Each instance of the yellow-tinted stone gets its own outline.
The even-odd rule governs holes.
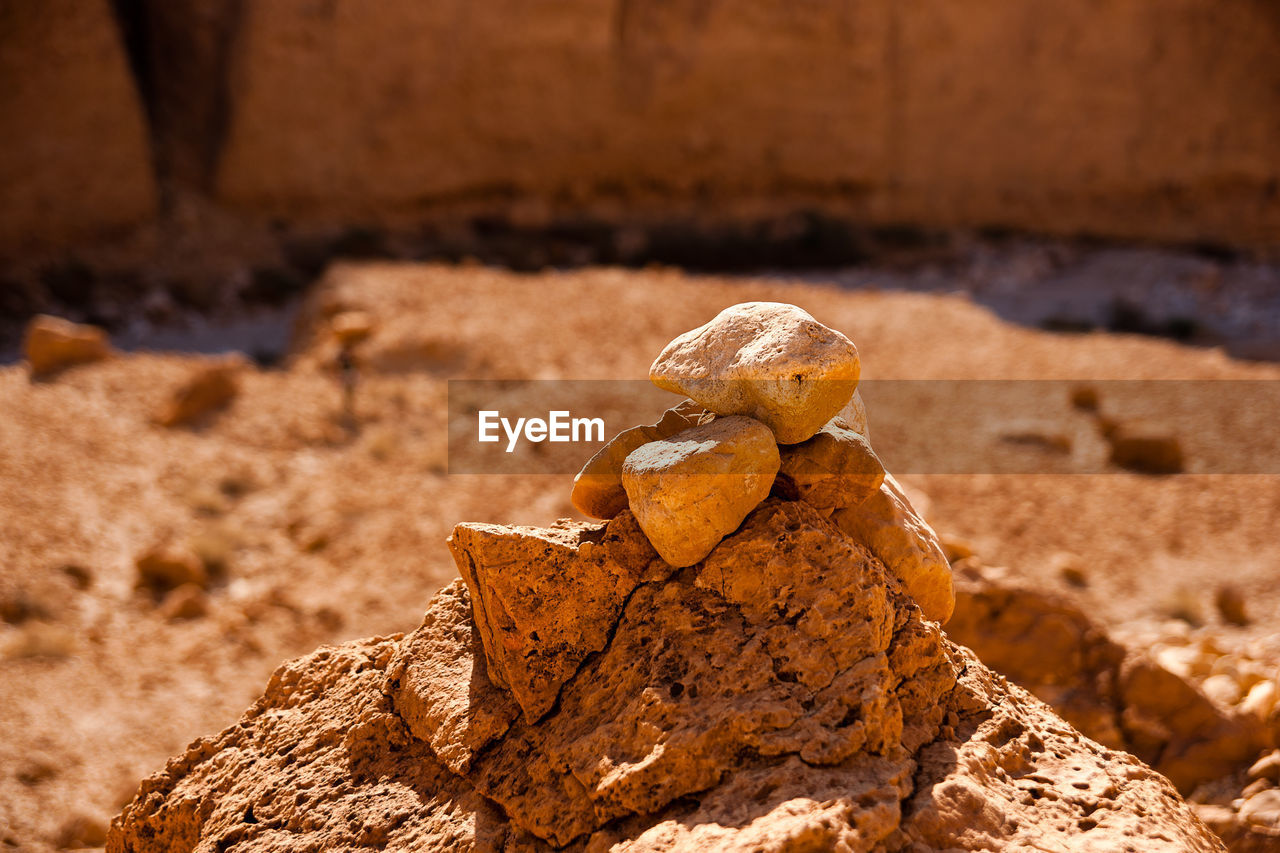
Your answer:
[[[935,532],[913,508],[897,482],[887,473],[878,491],[856,507],[837,511],[833,517],[840,529],[869,548],[903,584],[927,618],[944,623],[950,618],[955,602],[950,566]]]
[[[33,376],[44,375],[73,365],[101,360],[110,357],[111,350],[106,333],[98,327],[73,323],[64,319],[47,315],[38,315],[27,326],[24,343],[24,353]]]
[[[822,511],[856,506],[878,491],[884,481],[885,471],[865,436],[840,425],[841,421],[835,418],[814,436],[802,443],[781,447],[780,475],[787,477],[795,489],[796,496]]]
[[[632,512],[658,553],[673,566],[689,566],[703,559],[724,536],[736,529],[749,512],[767,496],[780,466],[779,452],[770,430],[757,420],[733,415],[694,427],[670,437],[647,443],[628,455],[623,466],[622,480]]]
[[[833,419],[837,424],[863,436],[869,441],[870,437],[866,406],[859,391],[855,391],[848,403]]]
[[[861,373],[857,349],[847,337],[815,320],[799,307],[783,303],[753,302],[731,306],[705,325],[677,337],[661,353],[650,369],[650,379],[659,387],[686,395],[706,408],[721,415],[749,415],[771,428],[779,444],[793,444],[809,439],[850,401]]]
[[[713,420],[715,416],[692,401],[686,400],[665,412],[656,424],[634,427],[623,431],[613,438],[590,459],[575,478],[571,498],[575,507],[588,516],[603,519],[612,518],[627,507],[627,495],[622,485],[621,474],[624,461],[630,453],[644,444],[674,435],[693,426]]]

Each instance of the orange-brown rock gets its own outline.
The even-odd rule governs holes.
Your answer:
[[[1006,684],[926,621],[879,562],[804,502],[766,502],[700,566],[640,585],[608,623],[609,641],[566,679],[557,704],[540,720],[519,719],[483,677],[483,647],[468,618],[467,591],[457,583],[440,593],[415,633],[327,648],[283,666],[238,725],[196,743],[144,783],[109,830],[108,852],[186,849],[412,849],[673,851],[678,850],[1083,850],[1220,851],[1221,847],[1164,780],[1131,757],[1088,741],[1020,689]]]
[[[112,352],[106,333],[98,327],[82,324],[77,324],[61,318],[45,315],[38,315],[31,320],[26,328],[24,342],[24,355],[28,363],[32,376],[44,376],[73,365],[97,361],[110,357]]]
[[[622,478],[632,512],[657,551],[671,566],[689,566],[704,558],[725,535],[737,528],[747,514],[769,494],[779,467],[779,452],[769,428],[750,418],[732,415],[683,431],[669,438],[650,442],[631,452],[624,461]]]
[[[509,690],[530,722],[542,717],[555,703],[562,683],[574,674],[584,658],[606,646],[609,630],[626,599],[642,580],[661,579],[673,570],[659,559],[630,512],[623,512],[603,528],[586,523],[565,521],[549,529],[466,523],[457,525],[449,539],[450,550],[469,591],[476,625],[488,659],[487,678]]]
[[[1224,842],[1231,853],[1274,853],[1280,833],[1280,772],[1280,751],[1271,751],[1246,770],[1198,787],[1189,800],[1196,813]]]
[[[780,447],[781,463],[779,476],[785,476],[793,485],[799,498],[820,509],[828,511],[858,505],[880,489],[885,477],[884,467],[863,434],[841,425],[843,421],[836,417],[811,438],[799,444]]]
[[[853,396],[843,409],[834,417],[835,423],[861,435],[869,441],[870,435],[867,410],[860,391],[855,391]]]
[[[822,324],[795,305],[770,302],[748,302],[726,308],[706,324],[681,335],[666,346],[650,368],[650,378],[658,387],[688,396],[707,409],[721,415],[747,415],[769,426],[780,444],[794,444],[808,439],[850,402],[861,372],[857,349],[845,335]]]
[[[376,321],[368,312],[356,310],[340,312],[330,320],[330,328],[333,335],[341,347],[352,347],[360,343],[372,335],[376,328]]]
[[[147,219],[156,209],[157,195],[144,109],[131,75],[121,34],[109,0],[43,0],[37,3],[3,0],[0,4],[0,123],[5,148],[0,159],[0,187],[4,187],[0,216],[0,251],[60,244],[76,238],[95,236]]]
[[[857,506],[837,511],[833,518],[842,531],[864,544],[890,569],[916,601],[927,618],[946,623],[955,607],[950,566],[935,532],[913,507],[900,486],[891,475],[886,474],[879,489]]]
[[[1181,473],[1186,463],[1180,441],[1168,426],[1145,421],[1134,421],[1119,423],[1107,424],[1105,433],[1110,446],[1110,464],[1140,473],[1157,475]]]
[[[137,580],[135,585],[140,589],[145,589],[157,594],[166,593],[188,585],[204,588],[209,584],[208,573],[201,559],[191,548],[178,543],[162,542],[147,550],[136,559]]]
[[[1171,779],[1187,795],[1198,786],[1248,767],[1266,743],[1267,735],[1257,718],[1214,704],[1194,682],[1167,668],[1141,648],[1129,648],[1113,639],[1080,608],[1057,594],[1002,580],[995,571],[969,565],[959,567],[955,613],[947,626],[948,635],[974,650],[988,666],[1036,694],[1087,735],[1112,748],[1128,750]]]
[[[195,369],[184,383],[177,388],[156,416],[156,423],[168,427],[192,424],[211,412],[226,407],[238,393],[240,375],[246,367],[246,361],[240,356],[228,356]]]
[[[1280,44],[1271,3],[1180,0],[1102,5],[1074,0],[1030,11],[1007,0],[984,0],[978,5],[756,1],[748,10],[687,0],[619,7],[582,0],[549,6],[491,0],[467,14],[410,0],[324,3],[234,4],[175,0],[157,5],[168,25],[159,46],[177,59],[156,66],[160,113],[177,112],[160,135],[200,166],[200,179],[223,203],[337,220],[482,204],[536,222],[562,212],[616,217],[639,207],[726,219],[741,211],[764,211],[773,222],[804,210],[853,217],[857,222],[934,227],[986,225],[1166,241],[1274,245],[1280,230],[1280,207],[1272,187],[1280,180],[1279,73],[1271,62]],[[226,9],[219,20],[208,21],[210,7]]]
[[[398,714],[414,736],[428,743],[439,760],[456,773],[466,773],[476,753],[507,730],[521,711],[509,692],[495,685],[488,677],[488,668],[479,632],[472,618],[473,609],[465,582],[458,579],[441,590],[430,603],[421,627],[399,645],[388,669],[387,688]]]
[[[576,508],[588,516],[601,519],[612,518],[627,507],[627,497],[622,482],[622,468],[626,458],[631,452],[646,443],[671,436],[688,428],[712,421],[716,416],[692,401],[687,400],[666,411],[656,424],[629,428],[615,436],[589,460],[575,478],[570,498]]]

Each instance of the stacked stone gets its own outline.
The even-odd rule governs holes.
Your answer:
[[[824,325],[794,305],[753,301],[730,307],[702,326],[678,337],[663,350],[649,371],[655,385],[690,398],[666,412],[656,424],[626,429],[599,451],[576,477],[571,498],[578,509],[592,517],[611,520],[628,507],[659,555],[674,568],[698,564],[769,495],[808,502],[887,565],[930,619],[945,623],[954,605],[950,567],[934,531],[914,509],[896,481],[886,471],[870,445],[865,407],[857,389],[861,369],[857,348],[845,335]]]
[[[928,619],[944,623],[954,606],[950,567],[935,534],[881,465],[867,438],[866,413],[857,391],[860,368],[855,344],[793,305],[757,302],[732,306],[707,324],[672,340],[650,369],[653,382],[688,397],[653,424],[626,429],[599,451],[576,477],[571,499],[580,510],[608,524],[562,521],[548,529],[463,522],[456,527],[448,542],[467,589],[491,681],[508,691],[531,724],[555,706],[561,687],[591,655],[604,649],[627,601],[641,584],[662,585],[683,567],[711,565],[721,541],[742,528],[750,515],[777,516],[762,503],[817,521],[831,539],[851,539],[884,564]]]

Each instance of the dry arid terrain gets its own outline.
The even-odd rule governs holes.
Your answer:
[[[473,266],[344,264],[331,267],[300,312],[288,360],[278,370],[232,363],[236,391],[228,403],[177,426],[160,425],[180,388],[215,359],[181,354],[127,353],[36,378],[21,364],[0,368],[0,820],[2,846],[27,850],[103,845],[109,820],[133,797],[139,782],[193,739],[233,724],[282,662],[324,644],[415,629],[431,596],[457,575],[443,540],[460,520],[542,525],[574,514],[567,475],[449,475],[446,425],[447,379],[642,379],[665,343],[734,303],[760,299],[793,302],[857,342],[866,379],[1059,379],[1096,387],[1099,411],[1109,415],[1106,379],[1280,379],[1280,368],[1157,340],[1106,334],[1059,335],[1011,326],[960,297],[845,291],[818,284],[700,278],[658,268],[633,273],[607,268],[520,275]],[[1280,819],[1275,768],[1246,779],[1246,768],[1276,745],[1280,664],[1280,475],[1197,473],[1197,460],[1226,445],[1242,457],[1212,470],[1250,471],[1249,457],[1275,452],[1274,416],[1256,423],[1171,413],[1156,425],[1179,440],[1190,473],[906,474],[901,478],[950,551],[961,588],[953,637],[1048,701],[1089,736],[1132,751],[1170,777],[1236,850],[1280,849],[1265,821]],[[1101,440],[1098,413],[1063,396],[1018,451],[1045,455],[1048,471],[1066,436],[1073,447]],[[365,311],[374,330],[356,349],[354,417],[347,416],[330,318]],[[889,466],[910,472],[909,447],[893,448],[894,420],[871,411],[871,430]],[[945,432],[956,412],[915,411],[913,433]],[[1086,681],[1098,687],[1104,720],[1079,695]],[[1088,655],[1105,646],[1129,662],[1101,665]],[[1139,657],[1157,677],[1141,684],[1131,677]],[[1169,682],[1192,698],[1157,702]],[[1187,748],[1178,715],[1199,725]],[[1041,672],[1019,652],[1020,643],[1038,650]]]

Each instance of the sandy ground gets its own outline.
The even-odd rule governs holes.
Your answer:
[[[665,342],[735,302],[761,298],[792,301],[856,340],[867,379],[1279,379],[1280,367],[1233,361],[1221,352],[1110,334],[1058,335],[1012,326],[958,296],[856,292],[814,284],[693,278],[661,269],[633,273],[607,269],[522,276],[479,268],[381,264],[333,267],[303,310],[290,366],[277,370],[247,369],[231,407],[190,429],[156,427],[151,419],[202,358],[136,353],[33,382],[21,365],[0,369],[0,779],[0,843],[27,850],[100,843],[104,826],[146,775],[194,738],[232,723],[281,661],[324,643],[412,629],[433,591],[456,574],[443,541],[458,520],[541,523],[572,514],[568,476],[448,475],[445,411],[448,378],[640,379]],[[1073,596],[1113,628],[1161,622],[1176,613],[1202,620],[1227,643],[1268,645],[1279,633],[1280,476],[1239,474],[1140,475],[1116,470],[1105,474],[922,474],[903,478],[929,495],[927,516],[942,533],[968,541],[985,560]],[[212,568],[213,583],[184,610],[177,598],[137,589],[136,557],[160,541],[192,549]],[[355,424],[346,423],[321,317],[338,309],[365,309],[379,325],[362,350]],[[1177,418],[1165,425],[1192,447],[1229,444],[1241,455],[1271,450],[1275,430]],[[1224,581],[1241,589],[1253,619],[1247,626],[1223,625],[1211,602]],[[870,412],[873,442],[892,447],[895,420]],[[1063,431],[1094,430],[1089,415],[1062,406]],[[1071,587],[1060,578],[1065,560],[1081,567],[1087,583]],[[920,413],[944,430],[948,413]]]

